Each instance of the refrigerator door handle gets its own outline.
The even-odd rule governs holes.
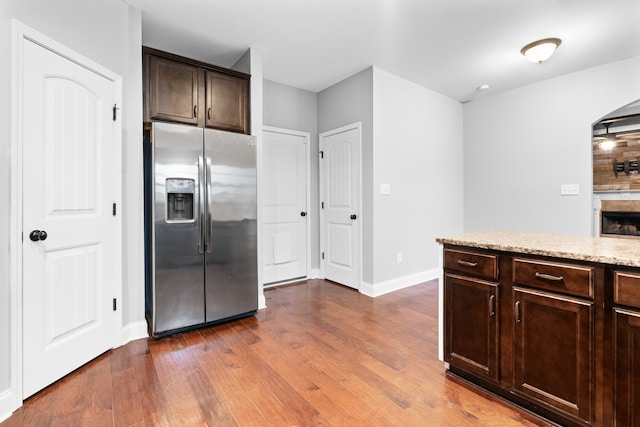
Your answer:
[[[205,183],[206,187],[206,205],[207,209],[206,216],[206,224],[205,228],[206,238],[205,243],[207,253],[212,253],[212,243],[213,239],[212,230],[212,203],[213,199],[211,193],[212,181],[211,162],[211,158],[207,156],[206,159]]]
[[[204,239],[206,225],[205,218],[205,208],[206,204],[205,195],[205,180],[206,180],[203,156],[198,156],[198,191],[199,195],[198,200],[198,210],[199,214],[198,223],[198,247],[199,253],[204,253],[205,249],[205,237]]]

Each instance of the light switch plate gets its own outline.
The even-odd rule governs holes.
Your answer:
[[[388,195],[391,194],[390,184],[380,184],[380,194],[384,195]]]
[[[573,195],[579,195],[579,184],[561,184],[560,193],[560,194],[564,196]]]

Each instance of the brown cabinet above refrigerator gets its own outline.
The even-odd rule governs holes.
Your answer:
[[[143,47],[143,58],[144,118],[145,122],[163,121],[249,134],[249,87],[250,75],[236,71],[204,63],[147,47]]]

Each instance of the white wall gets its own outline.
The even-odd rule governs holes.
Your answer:
[[[362,204],[360,216],[362,220],[362,281],[371,283],[373,279],[373,206],[372,194],[373,166],[373,67],[370,67],[318,93],[318,134],[346,125],[357,122],[362,122]]]
[[[141,129],[142,116],[141,107],[142,101],[140,47],[140,13],[120,1],[82,0],[1,0],[0,5],[0,54],[4,60],[0,62],[0,139],[0,199],[9,200],[10,131],[11,103],[10,97],[11,53],[11,18],[15,19],[98,63],[123,77],[123,148],[123,191],[123,226],[127,232],[122,240],[126,248],[123,261],[123,325],[141,324],[144,319],[143,279],[142,270],[143,255],[141,220],[142,216]],[[9,208],[5,203],[0,205],[0,420],[13,408],[13,402],[20,398],[11,394],[10,355],[12,350],[10,346],[9,303]]]
[[[591,149],[591,135],[593,122],[610,112],[640,98],[640,56],[631,59],[585,70],[491,96],[483,97],[464,105],[464,230],[502,229],[584,235],[591,235],[592,154]],[[560,185],[566,183],[579,184],[581,193],[577,196],[560,196]]]
[[[256,154],[257,202],[257,222],[262,216],[262,209],[261,192],[263,155],[262,150],[263,106],[263,58],[262,53],[259,49],[253,48],[249,48],[245,53],[231,68],[251,75],[250,84],[250,125],[251,135],[256,136],[257,147]],[[258,308],[262,309],[266,307],[266,301],[264,294],[262,275],[262,269],[258,268],[257,272],[258,280]],[[260,248],[261,244],[262,234],[258,226],[257,247]],[[257,257],[257,266],[262,265],[262,253],[258,250]]]
[[[374,210],[373,233],[373,280],[374,294],[398,287],[405,277],[407,285],[437,277],[439,273],[438,260],[440,249],[434,238],[462,232],[462,196],[463,192],[462,157],[463,136],[462,132],[463,110],[461,103],[378,68],[374,68],[373,153],[373,200]],[[379,187],[382,183],[391,185],[391,195],[381,195]],[[396,255],[402,253],[402,263],[398,265]]]
[[[315,93],[270,81],[266,79],[263,83],[263,121],[264,125],[299,131],[310,132],[310,204],[309,208],[310,212],[319,212],[318,200],[319,202],[318,142],[317,119],[317,97]],[[311,261],[310,269],[319,269],[319,215],[313,215],[314,220],[310,225],[311,242],[310,243],[311,251],[310,255]]]

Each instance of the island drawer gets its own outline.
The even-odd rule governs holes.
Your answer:
[[[614,303],[629,306],[636,308],[640,308],[640,274],[636,273],[620,271],[614,271]]]
[[[495,255],[471,251],[467,251],[451,249],[444,249],[444,268],[467,274],[473,276],[495,280],[497,280],[498,274],[497,256]]]
[[[513,282],[520,285],[578,296],[594,298],[594,285],[593,281],[594,269],[590,267],[577,265],[544,261],[519,258],[513,259]]]

